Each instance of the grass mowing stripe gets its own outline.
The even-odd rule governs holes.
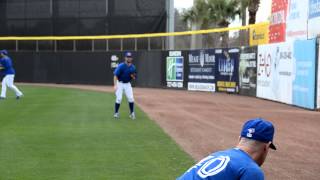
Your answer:
[[[193,164],[193,160],[177,146],[175,142],[171,139],[152,121],[138,108],[136,108],[137,120],[133,121],[128,118],[129,111],[127,103],[123,101],[120,111],[120,119],[116,121],[113,117],[114,95],[105,93],[93,92],[81,90],[25,86],[20,86],[25,95],[21,101],[15,101],[13,93],[9,94],[9,98],[0,102],[0,179],[16,179],[31,180],[42,179],[132,179],[174,179]]]

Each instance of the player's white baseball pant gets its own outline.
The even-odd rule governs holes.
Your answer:
[[[126,83],[119,82],[117,83],[116,98],[116,103],[120,104],[122,100],[123,91],[124,91],[127,98],[128,102],[134,102],[133,92],[132,87],[130,82]]]
[[[21,91],[15,86],[13,82],[14,82],[14,75],[7,75],[3,78],[2,82],[1,97],[4,98],[6,97],[7,86],[8,87],[14,91],[16,95],[16,96],[20,96],[23,95]]]

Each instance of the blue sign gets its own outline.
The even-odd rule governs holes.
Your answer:
[[[238,88],[239,80],[239,54],[240,50],[236,48],[231,48],[233,49],[217,49],[215,50],[215,54],[217,62],[216,75],[217,87],[218,91],[223,92],[238,93],[239,91],[239,86]]]
[[[306,108],[313,109],[315,108],[315,92],[316,88],[315,79],[316,74],[315,70],[316,66],[316,39],[310,40],[299,40],[294,42],[294,58],[296,59],[295,74],[295,78],[293,82],[293,103],[294,105]]]
[[[318,17],[320,16],[320,0],[309,0],[309,19],[313,18]]]
[[[188,70],[189,68],[188,75],[188,90],[202,91],[206,91],[215,92],[215,63],[216,63],[214,51],[213,49],[210,49],[206,50],[193,50],[188,52]]]

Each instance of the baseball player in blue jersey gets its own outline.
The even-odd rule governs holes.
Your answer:
[[[119,110],[122,99],[123,91],[124,91],[126,96],[129,103],[130,112],[130,116],[128,116],[132,119],[135,119],[134,106],[134,101],[133,92],[131,84],[131,80],[136,78],[136,69],[134,65],[132,63],[133,58],[132,57],[132,53],[130,52],[126,52],[125,55],[125,62],[122,63],[118,65],[114,72],[114,86],[116,97],[115,108],[115,112],[114,116],[115,118],[119,118]]]
[[[227,150],[214,153],[205,158],[198,163],[192,167],[180,177],[176,180],[263,180],[264,176],[263,172],[260,167],[264,162],[268,153],[269,148],[276,150],[276,148],[272,142],[274,134],[274,128],[272,123],[260,118],[256,118],[248,121],[244,124],[241,132],[240,139],[238,144],[235,148]]]
[[[1,73],[5,74],[4,75],[4,77],[2,80],[2,87],[1,92],[0,99],[4,99],[6,98],[6,94],[7,88],[8,87],[14,91],[16,95],[16,99],[20,99],[21,98],[23,94],[14,84],[15,71],[13,67],[12,61],[10,57],[8,57],[8,52],[5,50],[1,50],[0,53],[0,59]]]

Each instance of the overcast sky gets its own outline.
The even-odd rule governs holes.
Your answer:
[[[271,12],[271,1],[273,0],[262,0],[260,5],[259,10],[257,14],[257,22],[267,21],[269,16],[270,16]],[[187,8],[192,7],[193,3],[193,0],[174,0],[174,5],[176,9],[182,10],[183,8]]]

